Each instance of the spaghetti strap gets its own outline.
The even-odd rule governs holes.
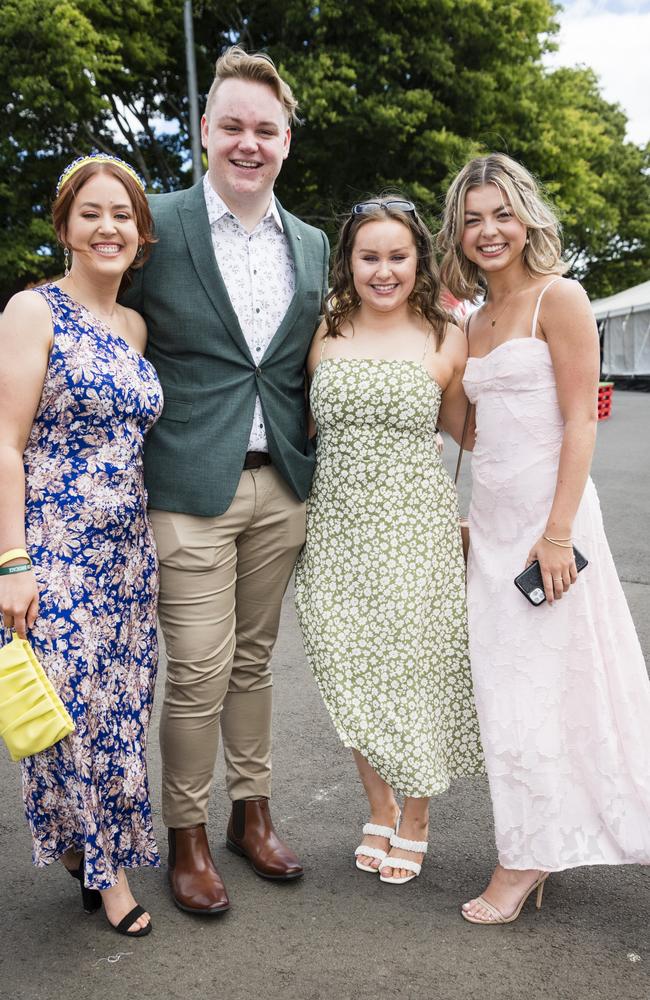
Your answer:
[[[545,285],[538,296],[532,322],[531,335],[532,339],[536,339],[536,328],[542,299],[546,291],[559,280],[561,280],[561,276],[557,276]]]
[[[322,339],[319,363],[322,362],[326,345],[327,345],[328,336],[329,335],[325,334]]]
[[[431,335],[431,329],[427,333],[423,352],[421,360],[421,364],[425,364],[424,363],[426,356]]]

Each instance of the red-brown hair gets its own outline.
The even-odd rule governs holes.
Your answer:
[[[64,234],[71,209],[81,189],[91,178],[101,173],[108,174],[118,180],[126,190],[133,208],[134,218],[139,237],[142,241],[142,254],[135,259],[123,276],[120,288],[120,293],[130,282],[130,272],[143,266],[149,255],[151,245],[157,242],[154,232],[154,224],[146,195],[140,186],[130,174],[114,163],[106,162],[89,162],[78,169],[62,186],[52,205],[52,219],[58,241],[65,246]]]

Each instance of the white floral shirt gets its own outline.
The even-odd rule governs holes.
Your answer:
[[[206,173],[204,177],[204,191],[215,257],[227,291],[252,357],[256,364],[260,363],[289,306],[295,290],[295,266],[277,206],[273,195],[265,215],[252,232],[248,232],[213,188]],[[248,447],[248,451],[269,451],[260,400],[257,396]]]

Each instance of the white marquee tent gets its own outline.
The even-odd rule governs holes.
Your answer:
[[[602,370],[604,376],[650,376],[650,280],[613,295],[593,302],[592,306],[602,337],[603,351]]]

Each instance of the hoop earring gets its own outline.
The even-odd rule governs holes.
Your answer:
[[[136,259],[140,259],[143,257],[144,253],[144,247],[141,245],[138,249],[136,253]]]
[[[64,249],[64,276],[68,277],[70,273],[70,252],[67,246]]]

